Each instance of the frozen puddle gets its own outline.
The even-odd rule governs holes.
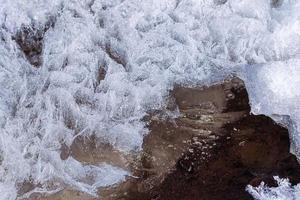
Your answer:
[[[265,1],[257,0],[151,0],[147,1],[133,0],[52,0],[0,0],[0,161],[0,200],[14,200],[33,191],[41,193],[52,193],[67,188],[97,197],[97,188],[110,186],[123,181],[134,172],[129,170],[136,157],[143,148],[143,141],[150,131],[145,116],[160,111],[167,111],[169,92],[178,86],[202,86],[220,82],[234,73],[244,81],[248,92],[251,106],[251,113],[268,115],[289,129],[291,141],[291,152],[299,157],[299,132],[300,112],[299,108],[300,46],[300,2],[296,0]],[[87,152],[95,150],[79,150],[82,145],[97,149],[103,153],[92,156]],[[27,187],[25,194],[20,191],[22,183],[31,183],[35,188]],[[173,118],[177,115],[176,109],[171,112],[165,112],[165,117]],[[188,115],[195,115],[187,111]]]

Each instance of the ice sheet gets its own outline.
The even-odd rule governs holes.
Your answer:
[[[299,116],[300,34],[300,2],[296,0],[271,1],[265,0],[125,0],[0,0],[0,40],[0,149],[1,154],[0,177],[0,191],[5,199],[16,199],[17,184],[30,179],[47,187],[47,183],[55,180],[79,190],[94,194],[95,190],[92,186],[105,186],[124,179],[124,171],[116,179],[99,176],[103,181],[97,180],[90,184],[84,183],[84,177],[76,172],[83,172],[87,168],[76,161],[67,163],[71,171],[65,170],[66,162],[59,157],[61,144],[71,145],[77,133],[85,136],[94,135],[99,141],[111,144],[115,148],[126,153],[141,150],[143,137],[148,131],[141,119],[150,111],[164,108],[168,91],[176,84],[183,84],[188,86],[214,83],[233,73],[244,79],[250,96],[252,112],[269,115],[287,126],[290,132],[293,151],[298,157],[300,120]],[[33,32],[37,30],[46,30],[43,38],[42,65],[37,68],[31,65],[14,39],[23,26],[32,28]],[[100,165],[96,171],[104,168]]]

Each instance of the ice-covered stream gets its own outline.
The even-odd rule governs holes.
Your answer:
[[[148,132],[142,119],[150,110],[163,109],[168,92],[175,84],[194,85],[209,84],[220,81],[225,77],[234,73],[244,80],[249,93],[252,112],[256,114],[265,114],[284,124],[289,128],[292,147],[291,151],[300,159],[300,0],[125,0],[0,0],[0,155],[1,159],[0,172],[0,200],[13,200],[17,198],[18,184],[29,180],[42,187],[34,189],[38,192],[55,192],[66,185],[95,196],[97,187],[110,185],[123,180],[130,172],[107,164],[98,166],[82,164],[71,157],[65,160],[60,158],[61,145],[70,146],[78,135],[95,135],[99,141],[110,144],[115,148],[126,153],[141,150],[143,136]],[[34,66],[16,39],[19,34],[26,26],[33,36],[41,31],[42,50],[39,56],[42,61],[38,66]],[[284,187],[289,199],[291,187]],[[85,181],[88,174],[93,181]],[[262,200],[264,193],[259,190]]]

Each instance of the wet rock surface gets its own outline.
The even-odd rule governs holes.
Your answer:
[[[281,177],[287,177],[295,183],[299,183],[300,179],[300,169],[295,157],[289,154],[289,143],[287,131],[277,125],[271,120],[264,116],[247,116],[235,123],[225,126],[226,136],[217,141],[217,145],[213,150],[209,152],[210,158],[205,161],[199,159],[199,154],[203,152],[197,148],[192,153],[188,152],[184,156],[180,158],[175,170],[169,174],[161,184],[152,191],[156,191],[145,199],[220,199],[252,199],[250,195],[245,191],[245,185],[250,184],[257,187],[262,180],[270,186],[276,185],[272,178],[275,174]],[[192,171],[186,170],[192,168]]]
[[[247,93],[240,79],[232,79],[221,84],[209,87],[191,88],[177,87],[170,94],[170,110],[178,109],[181,115],[174,119],[155,114],[148,117],[150,133],[144,139],[143,150],[141,154],[133,156],[124,155],[111,147],[105,148],[105,145],[97,145],[91,140],[78,139],[71,147],[69,155],[82,162],[92,164],[105,162],[131,170],[134,176],[129,178],[123,183],[107,188],[99,189],[100,199],[111,200],[119,199],[134,200],[160,199],[164,200],[183,199],[190,200],[253,199],[244,189],[249,184],[256,186],[263,181],[272,186],[277,185],[273,180],[274,174],[290,179],[293,184],[300,182],[300,168],[295,156],[289,153],[289,140],[288,131],[275,123],[268,117],[251,115]],[[61,200],[82,199],[87,200],[96,198],[89,197],[81,193],[67,189],[54,195],[37,199]]]

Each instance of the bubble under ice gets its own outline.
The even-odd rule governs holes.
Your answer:
[[[300,98],[299,80],[300,74],[300,0],[265,0],[121,0],[0,0],[0,86],[0,155],[1,159],[0,172],[0,199],[13,200],[17,198],[18,184],[29,180],[44,187],[36,188],[37,192],[54,192],[65,185],[95,196],[97,187],[107,186],[123,180],[130,173],[110,165],[88,166],[82,164],[70,157],[66,160],[60,159],[60,149],[63,144],[70,146],[77,135],[95,135],[99,141],[109,143],[117,149],[126,153],[141,150],[143,136],[148,133],[144,123],[141,119],[151,110],[163,109],[168,92],[176,84],[183,84],[188,86],[215,83],[234,72],[245,81],[250,97],[252,112],[265,114],[284,124],[289,128],[292,146],[291,151],[299,157],[300,137],[300,112],[299,108]],[[49,22],[54,23],[45,33],[43,38],[42,63],[38,68],[31,65],[14,39],[18,31],[25,27],[31,27],[33,31],[37,29],[44,30]],[[87,173],[94,175],[92,184],[84,181]],[[52,188],[47,184],[54,181],[57,187]],[[258,194],[255,198],[260,199]]]

